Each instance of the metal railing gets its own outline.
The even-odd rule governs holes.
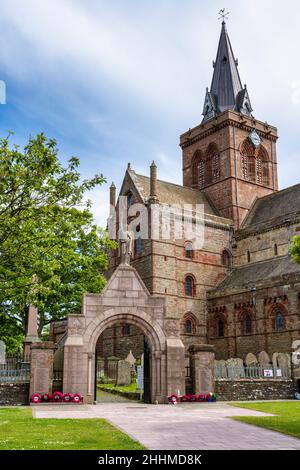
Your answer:
[[[104,377],[109,380],[112,381],[117,379],[118,369],[118,361],[116,360],[111,361],[106,359],[98,359],[97,364],[97,381],[101,381]]]
[[[215,364],[215,379],[227,379],[231,380],[246,379],[263,379],[267,380],[274,379],[280,380],[281,379],[291,379],[291,369],[287,367],[283,368],[277,368],[270,365],[265,367],[259,366],[245,366],[241,367],[237,366]]]
[[[26,357],[21,354],[7,354],[5,358],[0,362],[0,383],[4,383],[29,382],[30,380],[30,356]]]

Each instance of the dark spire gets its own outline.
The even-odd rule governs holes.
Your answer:
[[[238,61],[235,59],[227,30],[225,21],[223,21],[216,60],[213,64],[214,70],[210,92],[207,88],[203,113],[204,121],[210,119],[226,110],[233,110],[251,116],[252,108],[246,86],[243,88],[238,70]]]

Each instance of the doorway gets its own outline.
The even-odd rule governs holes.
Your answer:
[[[97,341],[95,355],[95,378],[94,397],[95,401],[100,403],[109,402],[120,403],[133,401],[138,402],[151,403],[151,347],[148,339],[143,332],[137,325],[126,322],[127,323],[117,323],[103,331]]]

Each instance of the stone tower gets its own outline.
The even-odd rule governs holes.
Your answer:
[[[211,88],[206,90],[202,123],[196,127],[183,134],[180,139],[180,144],[183,154],[183,185],[205,192],[213,204],[219,211],[222,216],[233,219],[235,227],[239,228],[249,209],[257,198],[270,194],[278,189],[277,163],[276,152],[277,129],[267,123],[256,120],[253,115],[251,104],[246,84],[243,88],[238,69],[238,62],[234,56],[225,22],[223,20],[216,60],[213,64],[214,71]]]

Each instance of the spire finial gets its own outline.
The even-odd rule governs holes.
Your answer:
[[[227,19],[228,21],[229,12],[226,12],[226,9],[224,8],[219,11],[219,18],[218,18],[219,20],[222,19],[222,24],[225,24],[226,22]]]

